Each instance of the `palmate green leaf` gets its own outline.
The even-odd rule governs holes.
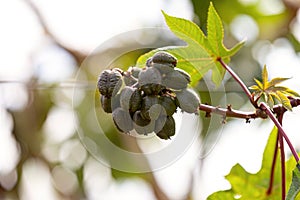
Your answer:
[[[258,173],[254,174],[248,173],[241,165],[237,164],[233,167],[230,172],[225,178],[230,182],[231,186],[231,190],[219,191],[214,193],[208,197],[208,200],[229,199],[234,199],[247,200],[251,199],[262,200],[266,200],[281,199],[281,189],[280,166],[280,162],[279,153],[276,160],[274,177],[273,188],[271,194],[267,196],[266,192],[268,189],[271,170],[272,161],[274,152],[275,145],[277,145],[277,129],[278,128],[274,127],[271,132],[266,146],[263,155],[262,166]],[[291,173],[295,165],[294,157],[291,157],[286,163],[286,185],[287,187],[291,184],[292,180],[292,175]]]
[[[294,169],[293,171],[292,182],[287,195],[286,198],[286,200],[292,200],[296,199],[296,197],[300,192],[300,164],[298,163]]]
[[[191,76],[192,85],[196,83],[210,70],[212,70],[212,81],[217,85],[219,85],[223,79],[225,72],[222,66],[218,63],[217,58],[222,58],[224,62],[228,63],[233,55],[243,46],[243,42],[236,45],[236,46],[229,50],[223,45],[224,33],[222,22],[211,2],[208,13],[208,30],[207,37],[196,24],[188,20],[171,16],[163,12],[166,22],[169,28],[177,37],[186,42],[187,46],[173,47],[165,47],[161,49],[157,49],[141,56],[136,63],[140,66],[145,64],[146,60],[159,50],[164,50],[172,54],[177,57],[178,61],[177,67],[187,71]]]

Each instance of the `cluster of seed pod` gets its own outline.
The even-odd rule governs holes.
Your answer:
[[[108,70],[104,70],[100,75],[98,81],[98,88],[101,95],[101,105],[104,111],[108,113],[112,113],[113,120],[117,128],[122,132],[128,133],[134,129],[139,134],[146,135],[153,132],[161,139],[168,139],[175,134],[175,122],[173,115],[176,111],[178,107],[183,111],[189,113],[198,113],[200,101],[197,95],[192,90],[187,88],[190,81],[190,75],[180,69],[176,68],[177,60],[175,57],[168,53],[160,51],[147,60],[145,68],[131,67],[126,71],[116,68]]]

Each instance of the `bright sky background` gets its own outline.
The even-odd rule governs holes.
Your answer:
[[[161,9],[172,15],[188,19],[192,18],[192,7],[188,0],[165,1],[159,0],[127,0],[123,1],[109,0],[76,0],[34,0],[40,9],[51,29],[58,39],[71,47],[87,52],[91,52],[99,45],[117,34],[139,28],[158,26],[164,26]],[[67,55],[59,50],[44,38],[42,31],[31,12],[22,0],[11,0],[9,1],[0,1],[0,53],[1,57],[0,70],[0,80],[27,81],[35,74],[46,82],[58,82],[70,78],[74,71],[74,61]],[[65,106],[52,108],[43,129],[51,144],[46,147],[44,153],[49,160],[69,160],[72,166],[58,166],[52,172],[40,161],[30,160],[25,163],[23,175],[26,179],[22,183],[23,199],[53,199],[58,198],[53,189],[53,184],[63,192],[67,193],[72,191],[76,185],[75,175],[71,170],[82,164],[82,160],[71,153],[74,151],[83,157],[87,156],[76,140],[66,141],[71,137],[75,127],[72,108]],[[203,200],[210,192],[228,187],[227,183],[223,177],[236,162],[241,162],[250,172],[255,172],[259,169],[261,156],[268,134],[272,127],[270,123],[259,124],[258,119],[249,125],[239,121],[229,122],[222,134],[227,136],[220,139],[216,148],[206,159],[207,164],[204,166],[205,174],[201,173],[201,179],[205,184],[196,182],[195,187],[202,187],[201,191],[196,189],[195,195]],[[8,187],[13,186],[14,182],[7,183],[1,175],[7,175],[12,180],[16,180],[14,168],[18,161],[18,146],[11,134],[13,123],[11,116],[5,109],[22,110],[30,98],[22,84],[0,84],[0,182]],[[136,180],[129,182],[114,183],[109,175],[110,171],[94,160],[90,159],[85,164],[85,181],[90,199],[114,199],[123,198],[138,199],[142,196],[147,196],[149,200],[154,199],[148,185],[140,180]],[[294,77],[289,83],[295,91],[300,91],[300,59],[286,40],[280,39],[273,43],[263,42],[257,46],[257,51],[253,51],[253,55],[262,65],[266,63],[269,67],[271,77],[279,76]],[[195,165],[199,158],[194,156],[199,152],[196,142],[185,155],[185,156],[173,165],[155,174],[162,187],[171,198],[175,199],[183,195],[189,182],[189,172]],[[255,40],[259,31],[252,19],[247,16],[238,16],[230,27],[235,32],[238,39],[246,37],[251,41]],[[294,125],[299,123],[300,117],[300,111],[297,107],[292,113],[287,114],[284,124],[293,141],[300,147],[299,135],[294,132]],[[60,173],[68,174],[67,179],[70,186],[66,188],[61,185]],[[61,142],[65,142],[60,152],[51,152],[51,146]],[[299,16],[293,28],[296,36],[300,39]],[[66,120],[64,124],[59,130],[50,125],[62,120]],[[247,31],[247,26],[239,27],[240,23],[246,21],[253,32]],[[39,58],[33,60],[33,54]],[[67,96],[71,96],[65,92]],[[138,190],[134,189],[138,186]]]

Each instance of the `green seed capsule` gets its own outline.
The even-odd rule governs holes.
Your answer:
[[[145,95],[149,96],[153,95],[157,95],[161,93],[162,89],[163,90],[167,88],[159,84],[146,84],[148,85],[144,85],[140,87],[142,91],[143,91]]]
[[[116,95],[111,97],[111,103],[112,111],[113,111],[121,106],[120,103],[120,94],[118,94]]]
[[[150,111],[149,113],[151,107],[157,104],[159,104],[159,100],[157,96],[145,96],[143,99],[141,109],[141,115],[144,119],[151,120],[151,119],[150,115]],[[153,109],[151,112],[159,112],[161,111],[157,109]],[[156,115],[157,114],[153,113],[151,115],[156,116]],[[158,113],[159,116],[160,113]]]
[[[152,67],[153,63],[152,61],[152,57],[151,57],[147,59],[146,63],[146,67]]]
[[[131,86],[135,85],[138,81],[139,74],[142,70],[141,68],[135,67],[131,67],[127,70],[129,71],[124,72],[123,75],[124,82],[126,86]]]
[[[103,109],[106,113],[112,113],[111,100],[111,99],[112,98],[108,97],[101,95],[100,99],[101,103],[101,105]]]
[[[171,89],[180,90],[186,88],[189,82],[188,81],[184,75],[183,75],[179,72],[175,70],[173,70],[173,71],[167,74],[163,78],[162,85],[166,87]]]
[[[129,131],[133,130],[133,123],[130,115],[128,111],[126,111],[122,108],[118,107],[120,108],[115,109],[112,113],[113,120],[117,128],[122,132],[128,133]]]
[[[130,108],[130,100],[133,94],[136,89],[137,88],[128,87],[130,86],[125,86],[122,90],[120,96],[120,103],[121,107],[125,110],[129,110]]]
[[[134,123],[136,123],[136,125],[144,127],[145,126],[149,124],[150,122],[151,121],[146,119],[141,116],[141,111],[136,111],[134,114],[132,120],[133,118]]]
[[[141,68],[135,67],[130,67],[129,72],[130,70],[130,72],[134,78],[138,79],[139,75],[139,73],[143,70]]]
[[[164,110],[163,106],[159,104],[154,104],[156,105],[151,106],[148,112],[149,113],[149,117],[151,120],[155,120],[159,118],[159,117],[162,113]]]
[[[142,92],[143,91],[145,95],[152,95],[152,90],[153,92],[152,88],[152,84],[148,84],[141,86],[141,88]]]
[[[191,82],[191,78],[189,74],[185,71],[181,69],[177,68],[175,70],[179,72],[185,77],[189,84]]]
[[[183,90],[176,92],[176,98],[178,102],[179,106],[180,107],[182,111],[189,113],[198,113],[199,106],[200,104],[200,100],[198,96],[193,90],[187,89],[183,89]]]
[[[140,86],[151,84],[161,84],[162,80],[160,72],[157,69],[153,68],[146,68],[146,69],[140,72],[139,75],[138,81]]]
[[[170,139],[170,137],[175,135],[175,121],[173,117],[169,116],[167,116],[166,120],[163,127],[160,131],[156,132],[155,132],[158,137],[162,139]]]
[[[161,81],[161,76],[160,72],[156,69],[151,67],[152,68],[147,68],[144,70],[140,72],[138,82],[141,89],[146,95],[155,95],[159,94],[162,89],[164,89],[165,88],[161,85],[162,79]]]
[[[112,111],[119,107],[120,107],[120,95],[118,94],[112,97],[108,97],[101,95],[100,100],[102,109],[107,113],[112,113]]]
[[[154,121],[152,121],[145,119],[141,116],[141,112],[140,111],[136,111],[133,116],[133,119],[134,123],[133,124],[134,128],[138,134],[142,135],[146,135],[154,131],[155,125]]]
[[[142,98],[141,91],[138,89],[127,86],[125,87],[124,87],[121,93],[120,98],[120,104],[123,109],[128,111],[132,114],[136,111],[140,109],[141,107],[142,102]]]
[[[136,84],[137,83],[137,79],[133,77],[130,75],[124,75],[123,78],[124,82],[126,86],[132,86]]]
[[[153,68],[157,69],[160,73],[162,78],[163,78],[169,73],[174,71],[174,68],[173,68],[168,65],[164,64],[155,63],[151,66],[153,66]]]
[[[171,67],[175,67],[177,63],[177,59],[172,55],[166,52],[161,51],[156,53],[155,53],[152,58],[152,62],[155,63],[165,64],[170,66]]]
[[[177,107],[175,101],[176,100],[172,97],[165,95],[164,96],[160,96],[159,100],[159,104],[163,106],[164,112],[165,110],[166,115],[171,116],[176,112]]]
[[[105,70],[100,74],[97,85],[99,92],[103,95],[109,97],[113,96],[117,94],[122,85],[122,76],[119,70],[117,69],[113,69],[111,70]]]
[[[141,109],[142,101],[143,97],[142,99],[141,91],[139,89],[135,89],[130,99],[130,105],[129,109],[130,113],[132,113],[136,112],[136,111]]]
[[[165,124],[167,119],[167,115],[160,115],[159,117],[155,122],[155,127],[154,132],[156,133],[160,132],[163,128]]]

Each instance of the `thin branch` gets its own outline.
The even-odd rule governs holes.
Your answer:
[[[222,116],[227,117],[240,118],[248,120],[252,118],[257,118],[259,117],[256,112],[248,112],[231,109],[231,106],[229,106],[226,108],[215,107],[210,105],[204,104],[200,104],[199,109],[199,110],[204,111],[206,112],[206,116],[209,117],[211,113],[218,114]]]
[[[66,51],[72,55],[78,63],[79,64],[83,62],[83,61],[87,56],[87,54],[83,52],[76,49],[71,48],[67,46],[61,42],[59,40],[50,30],[47,24],[45,19],[40,11],[36,5],[30,0],[24,0],[24,1],[28,6],[36,17],[45,34],[46,35],[50,38],[51,38],[53,42]]]
[[[241,87],[245,93],[248,97],[250,101],[255,108],[258,108],[257,102],[255,102],[249,90],[248,89],[248,88],[235,72],[223,61],[221,57],[220,57],[216,59],[218,60],[217,61],[223,66],[226,71],[230,73],[230,74],[237,82]]]
[[[280,135],[281,134],[283,136],[289,147],[297,163],[299,162],[299,157],[294,147],[286,134],[281,125],[273,113],[270,109],[266,104],[267,103],[262,102],[260,105],[261,109],[266,112],[266,113],[274,123],[277,127]]]
[[[235,118],[246,119],[246,122],[249,122],[250,119],[261,118],[265,119],[266,117],[266,113],[261,110],[261,108],[257,108],[256,111],[249,112],[236,110],[232,109],[230,105],[226,108],[222,108],[209,105],[205,104],[200,104],[199,109],[200,110],[206,112],[206,116],[209,117],[211,113],[216,114],[218,114],[224,117],[231,117]],[[273,112],[278,116],[286,111],[288,111],[281,105],[275,105],[273,108]],[[290,102],[292,106],[292,107],[296,107],[300,105],[300,99],[289,97]]]

